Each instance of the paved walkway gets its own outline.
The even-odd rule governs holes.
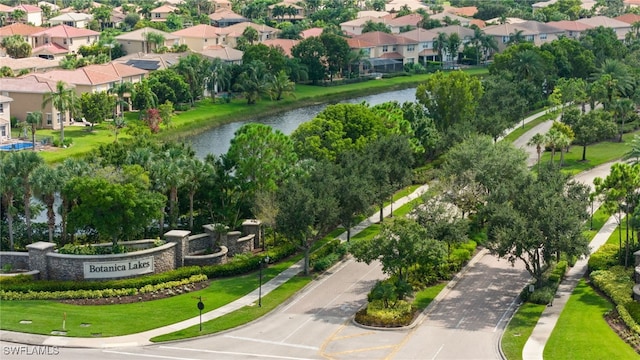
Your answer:
[[[153,344],[150,339],[157,336],[188,328],[199,324],[199,316],[175,324],[169,325],[144,332],[122,336],[102,338],[78,338],[59,336],[48,336],[6,331],[0,331],[0,337],[2,341],[34,345],[46,345],[64,347],[89,348],[107,348],[140,346]],[[224,306],[202,314],[202,321],[205,322],[240,309],[245,306],[257,305],[259,293],[257,289],[252,292]],[[262,296],[266,295],[302,271],[303,267],[302,260],[262,285]],[[407,196],[399,199],[383,209],[383,216],[389,216],[392,208],[396,209],[403,205],[420,196],[428,189],[428,185],[423,185]],[[375,214],[361,222],[351,230],[351,236],[355,235],[370,225],[379,221],[379,211]],[[339,238],[346,240],[346,230]]]

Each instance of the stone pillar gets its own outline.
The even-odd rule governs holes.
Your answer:
[[[244,221],[242,225],[243,227],[243,235],[255,234],[254,240],[254,244],[253,249],[263,248],[263,243],[262,224],[260,220],[254,219],[249,219]]]
[[[635,266],[640,266],[640,250],[637,251],[633,253],[635,254],[633,254],[635,259]]]
[[[40,279],[45,280],[49,280],[48,264],[48,260],[46,255],[54,251],[55,244],[48,242],[36,242],[26,246],[28,250],[29,256],[29,270],[32,271],[36,270],[40,272],[39,273]]]
[[[172,230],[164,234],[164,236],[167,242],[172,242],[176,243],[175,262],[174,268],[176,268],[184,266],[184,258],[188,253],[188,239],[191,232],[184,230]]]

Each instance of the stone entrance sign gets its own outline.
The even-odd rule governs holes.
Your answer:
[[[83,265],[85,279],[93,279],[108,278],[125,277],[150,273],[153,273],[154,269],[154,260],[152,256],[151,257],[105,262],[84,262]]]

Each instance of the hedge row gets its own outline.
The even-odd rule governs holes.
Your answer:
[[[77,290],[57,291],[19,292],[0,290],[0,300],[49,300],[72,299],[89,299],[136,295],[155,292],[161,290],[173,288],[207,280],[206,275],[199,274],[179,281],[173,281],[152,285],[147,285],[139,289],[133,288],[111,289],[89,290]]]
[[[593,284],[602,291],[613,301],[616,306],[616,310],[621,318],[628,327],[637,334],[640,334],[640,310],[639,306],[633,299],[633,287],[635,284],[633,280],[633,268],[627,269],[621,266],[615,266],[607,270],[598,270],[591,273],[590,276]]]
[[[567,261],[560,261],[548,270],[544,275],[544,281],[541,283],[536,285],[534,292],[529,292],[529,285],[523,289],[520,294],[521,301],[544,305],[552,303],[554,297],[560,283],[564,278],[568,267]]]

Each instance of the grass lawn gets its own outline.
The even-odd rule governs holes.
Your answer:
[[[575,175],[583,171],[591,169],[599,165],[622,158],[631,148],[630,143],[633,138],[637,133],[628,133],[623,136],[623,142],[603,142],[588,146],[586,156],[587,160],[582,162],[582,146],[572,146],[569,152],[564,154],[564,164],[562,168],[564,172],[571,175]],[[551,152],[546,152],[542,155],[541,164],[547,164],[551,158]],[[560,157],[559,151],[557,152],[554,158],[554,163],[558,164]]]
[[[255,306],[246,306],[238,310],[206,322],[202,323],[202,332],[199,324],[188,328],[167,334],[152,338],[151,342],[159,342],[176,340],[190,338],[215,333],[233,328],[250,322],[266,314],[281,304],[310,282],[312,278],[299,276],[291,279],[268,294],[262,297],[262,307]]]
[[[582,279],[567,303],[551,336],[544,351],[544,359],[579,359],[584,360],[595,359],[638,359],[638,354],[615,333],[610,328],[602,316],[613,307],[608,301],[600,296],[587,284]]]
[[[158,300],[138,303],[94,306],[84,306],[65,304],[54,301],[3,301],[0,310],[0,329],[7,330],[48,335],[54,330],[62,330],[62,318],[66,312],[66,328],[68,337],[89,337],[98,332],[104,337],[132,334],[175,323],[199,315],[194,297],[202,296],[207,310],[218,308],[243,296],[257,288],[260,283],[256,272],[241,276],[213,281],[207,289]],[[301,258],[297,257],[288,261],[277,264],[263,270],[263,281],[268,281]],[[32,324],[20,324],[20,320],[31,320]],[[82,327],[81,324],[92,324],[88,327]]]
[[[532,332],[539,318],[546,306],[537,304],[523,303],[518,309],[509,323],[502,337],[502,349],[505,355],[508,360],[522,360],[522,352],[525,344]]]

